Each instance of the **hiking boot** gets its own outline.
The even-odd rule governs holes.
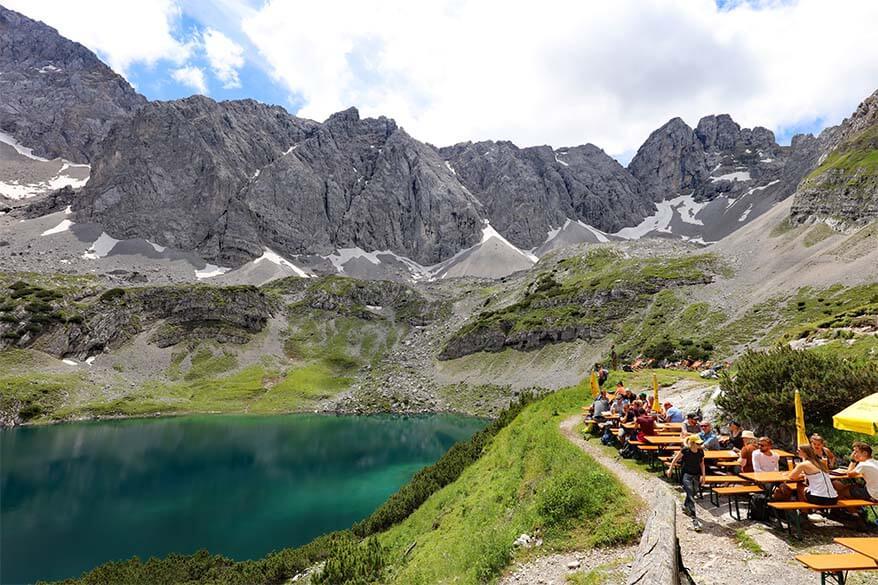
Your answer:
[[[695,518],[693,518],[693,530],[696,532],[702,532],[703,528],[703,527],[700,521]]]
[[[695,516],[694,510],[684,506],[682,509],[683,513],[687,516],[692,517],[694,518],[694,514]]]

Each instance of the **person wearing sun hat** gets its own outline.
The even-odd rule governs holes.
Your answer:
[[[738,464],[742,473],[749,473],[754,471],[752,458],[753,452],[757,450],[757,438],[753,432],[749,430],[745,430],[740,434],[744,444],[740,452],[740,458]]]
[[[693,526],[696,531],[701,531],[701,524],[697,518],[694,498],[706,475],[704,457],[704,452],[701,447],[703,442],[699,436],[694,434],[686,437],[686,446],[676,453],[667,472],[667,476],[671,477],[673,469],[679,462],[681,466],[681,483],[686,496],[683,506],[683,512],[693,519]]]

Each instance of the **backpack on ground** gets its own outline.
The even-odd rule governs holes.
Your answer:
[[[767,521],[769,518],[769,512],[768,499],[766,495],[761,493],[751,494],[748,518],[757,521]]]

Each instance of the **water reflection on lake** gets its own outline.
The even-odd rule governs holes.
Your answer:
[[[484,427],[485,421],[448,415],[416,417],[331,417],[311,415],[267,417],[215,416],[82,423],[0,430],[0,583],[13,583],[75,576],[108,560],[165,555],[170,552],[190,553],[202,548],[238,559],[257,558],[272,550],[302,544],[317,535],[348,526],[369,514],[418,470],[439,458],[451,445]]]

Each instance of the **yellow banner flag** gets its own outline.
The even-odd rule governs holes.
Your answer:
[[[592,370],[590,378],[590,386],[593,399],[597,399],[600,394],[600,389],[597,378],[596,371]]]
[[[661,406],[659,400],[659,386],[656,375],[654,372],[652,377],[653,389],[653,405],[652,410],[655,412],[661,412]]]
[[[797,388],[795,391],[795,412],[796,418],[797,440],[798,446],[808,445],[809,441],[806,433],[805,426],[804,413],[800,394]]]

